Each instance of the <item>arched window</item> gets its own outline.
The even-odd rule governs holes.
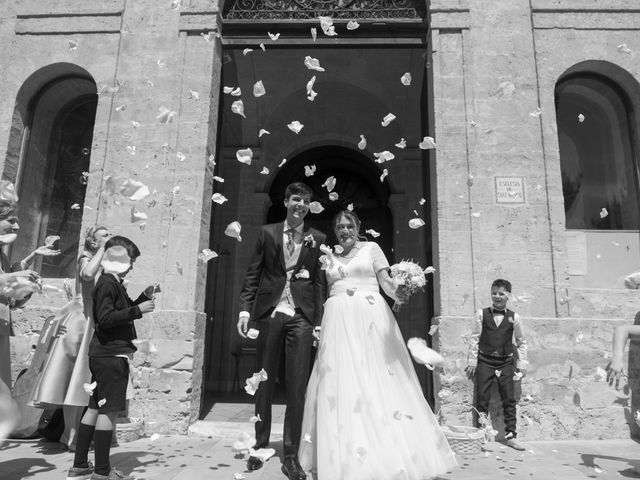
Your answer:
[[[21,231],[11,253],[13,259],[23,258],[39,245],[43,245],[46,237],[50,235],[61,236],[58,245],[62,252],[60,256],[39,258],[34,267],[45,278],[65,278],[74,276],[80,240],[82,219],[86,188],[86,173],[89,168],[93,131],[98,98],[96,84],[90,76],[79,68],[65,69],[62,63],[38,71],[26,81],[18,96],[14,113],[13,138],[9,146],[3,176],[16,183],[20,199],[19,215]]]
[[[602,75],[585,72],[566,76],[558,82],[555,93],[560,159],[567,229],[602,230],[639,230],[640,199],[638,183],[637,145],[633,107],[627,96],[617,83]]]

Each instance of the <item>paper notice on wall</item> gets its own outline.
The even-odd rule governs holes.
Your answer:
[[[569,267],[569,275],[582,276],[587,275],[587,244],[585,231],[566,231],[567,252]]]

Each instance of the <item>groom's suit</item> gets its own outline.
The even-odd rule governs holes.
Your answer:
[[[285,222],[262,226],[246,275],[240,298],[240,310],[250,312],[260,333],[257,340],[257,372],[263,367],[267,373],[268,379],[260,384],[256,396],[256,414],[262,420],[255,423],[256,437],[255,450],[268,446],[271,427],[271,415],[272,397],[283,341],[286,349],[285,379],[287,395],[287,405],[284,422],[284,436],[283,441],[285,457],[296,456],[300,439],[306,387],[310,369],[313,326],[320,326],[326,294],[326,277],[319,264],[319,246],[327,239],[324,234],[304,224],[300,231],[290,233],[295,245],[290,254],[284,229]],[[273,310],[284,303],[296,308],[293,316]]]

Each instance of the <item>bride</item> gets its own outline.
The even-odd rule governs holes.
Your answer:
[[[425,480],[446,472],[457,466],[453,453],[440,429],[436,418],[425,400],[408,352],[392,312],[379,292],[379,284],[390,298],[405,300],[406,296],[399,292],[388,272],[389,264],[377,243],[358,240],[360,221],[352,211],[340,211],[334,220],[335,232],[343,252],[329,255],[324,260],[330,296],[325,303],[321,337],[317,357],[307,389],[299,457],[302,468],[321,480]]]

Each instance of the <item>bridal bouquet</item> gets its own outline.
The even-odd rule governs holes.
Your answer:
[[[422,291],[427,282],[426,277],[427,273],[432,273],[436,270],[431,266],[424,269],[418,264],[412,261],[404,260],[396,264],[395,264],[390,267],[390,276],[395,279],[399,287],[401,286],[409,295],[413,295],[418,290]],[[396,300],[392,308],[394,312],[399,311],[402,304]]]

